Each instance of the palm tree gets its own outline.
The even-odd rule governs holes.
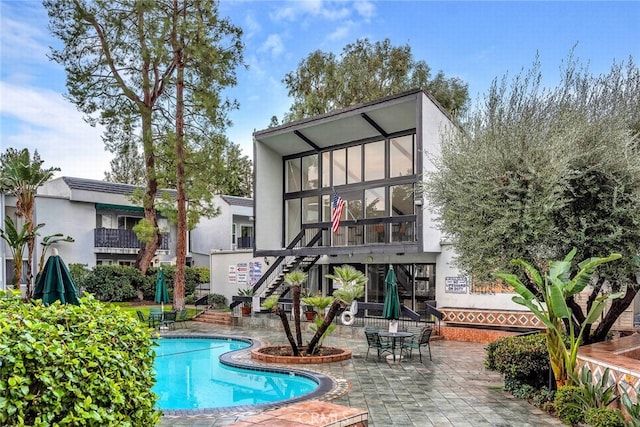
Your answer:
[[[353,266],[346,265],[334,269],[334,275],[327,274],[325,277],[339,283],[342,286],[333,292],[334,299],[327,314],[313,336],[307,347],[307,354],[314,354],[317,345],[320,340],[337,314],[340,307],[348,306],[356,299],[362,296],[364,292],[364,286],[368,279],[363,273],[357,270]]]
[[[7,215],[4,221],[5,225],[4,229],[0,229],[0,238],[6,241],[11,251],[14,262],[14,275],[13,282],[15,290],[20,290],[22,271],[22,263],[24,251],[24,247],[29,241],[34,239],[37,234],[37,230],[41,228],[45,224],[39,224],[35,227],[29,223],[25,223],[19,231],[15,226],[10,216]]]
[[[272,295],[267,298],[263,302],[262,306],[269,310],[273,311],[274,313],[280,317],[284,330],[286,337],[290,344],[292,351],[293,356],[298,356],[300,355],[298,347],[291,331],[289,323],[285,312],[280,308],[278,304],[279,300],[279,295]]]
[[[60,171],[60,168],[42,168],[43,161],[35,150],[32,159],[28,149],[18,150],[10,147],[5,153],[0,156],[0,189],[5,192],[16,197],[16,215],[23,218],[28,226],[28,232],[29,238],[27,242],[28,252],[26,277],[27,285],[27,299],[31,294],[31,283],[33,276],[32,271],[35,241],[33,217],[37,188],[52,178],[55,172]]]
[[[293,306],[292,308],[294,316],[294,323],[296,335],[297,345],[302,347],[302,338],[300,320],[300,301],[301,285],[308,279],[308,274],[298,269],[284,275],[284,280],[286,284],[292,287],[292,294]]]

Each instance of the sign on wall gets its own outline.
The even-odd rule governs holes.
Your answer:
[[[233,284],[237,284],[243,286],[249,285],[252,286],[259,280],[262,274],[262,263],[258,261],[254,262],[240,263],[228,266],[228,283]]]
[[[445,293],[456,293],[460,294],[464,293],[468,293],[468,277],[445,277]]]

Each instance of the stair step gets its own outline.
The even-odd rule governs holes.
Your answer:
[[[194,321],[213,324],[224,325],[232,325],[232,312],[220,312],[208,311],[201,314],[197,317],[193,319]]]

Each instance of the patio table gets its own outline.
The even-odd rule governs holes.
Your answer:
[[[379,336],[384,337],[391,340],[392,344],[392,352],[394,364],[396,361],[396,355],[395,350],[397,346],[400,348],[400,361],[402,358],[402,346],[405,338],[413,337],[415,333],[407,332],[397,332],[379,331]]]

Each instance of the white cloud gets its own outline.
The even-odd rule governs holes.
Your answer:
[[[103,179],[105,171],[109,170],[111,155],[106,152],[101,138],[102,128],[89,126],[72,104],[65,101],[59,93],[47,90],[28,88],[0,82],[0,91],[3,95],[0,99],[0,112],[4,124],[11,124],[11,132],[2,131],[2,149],[10,148],[28,148],[32,151],[37,150],[44,162],[44,167],[59,167],[63,169],[55,176],[72,176],[96,179]]]
[[[272,56],[278,56],[284,51],[284,47],[281,36],[277,34],[270,34],[258,50],[260,52],[270,52]]]
[[[330,20],[337,20],[347,18],[352,12],[344,6],[345,2],[326,2],[322,0],[297,0],[284,3],[284,6],[277,9],[270,15],[272,19],[276,21],[285,20],[292,21],[305,18],[306,16],[315,17],[321,17]]]
[[[376,9],[375,5],[369,1],[356,1],[354,4],[354,8],[360,16],[364,18],[367,21],[375,15]]]
[[[330,42],[334,42],[338,41],[343,40],[349,37],[355,25],[352,21],[347,21],[342,23],[331,33],[326,36],[326,40]]]
[[[256,33],[260,32],[262,28],[259,22],[255,18],[252,14],[248,14],[245,18],[244,22],[245,22],[244,29],[246,38],[249,39],[253,37]]]

